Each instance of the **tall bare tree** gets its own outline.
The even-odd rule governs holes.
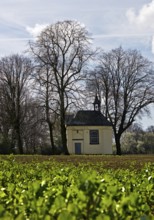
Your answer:
[[[81,26],[78,22],[72,21],[65,21],[63,22],[58,22],[45,28],[39,36],[36,42],[30,42],[30,49],[35,58],[40,61],[45,65],[50,66],[50,70],[54,77],[53,81],[51,82],[54,86],[55,90],[58,95],[58,99],[59,111],[61,126],[61,134],[64,153],[68,154],[66,134],[65,119],[65,115],[68,107],[70,103],[69,96],[74,91],[75,93],[78,82],[81,78],[81,73],[87,62],[93,53],[90,50],[90,46],[89,35],[85,28],[86,27]]]
[[[32,64],[30,59],[21,55],[12,55],[10,56],[1,58],[0,63],[0,89],[1,101],[0,108],[3,113],[5,112],[5,122],[9,124],[9,133],[11,130],[12,136],[12,142],[18,149],[21,154],[23,153],[22,130],[22,124],[25,114],[25,110],[24,106],[26,106],[27,96],[27,87],[29,86],[30,78],[32,71]]]
[[[51,146],[51,150],[54,155],[55,153],[54,133],[54,125],[57,117],[57,99],[56,97],[57,95],[55,91],[54,92],[55,88],[53,81],[54,81],[53,77],[54,78],[49,65],[45,65],[40,62],[37,64],[39,64],[36,68],[34,76],[35,82],[35,87],[34,91],[36,92],[37,96],[40,101],[40,106],[44,111],[44,116],[45,114],[44,121],[47,123],[49,132]]]
[[[141,55],[138,51],[134,50],[124,50],[120,47],[109,52],[102,52],[100,57],[98,66],[90,75],[92,80],[95,85],[99,84],[99,90],[101,87],[102,95],[102,101],[104,114],[105,114],[112,124],[113,129],[114,133],[117,150],[117,154],[120,155],[121,153],[121,148],[120,139],[123,132],[130,127],[135,120],[137,116],[141,113],[146,110],[148,105],[154,102],[154,73],[152,63]]]

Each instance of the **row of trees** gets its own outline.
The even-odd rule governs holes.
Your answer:
[[[136,124],[134,124],[131,128],[126,131],[122,136],[121,142],[122,148],[122,153],[129,154],[149,154],[154,153],[154,126],[150,126],[145,130],[143,130],[141,126]]]
[[[38,150],[43,151],[44,147],[50,145],[50,153],[55,154],[57,150],[57,145],[62,147],[63,154],[68,154],[65,122],[68,112],[73,112],[80,108],[84,108],[93,101],[89,97],[99,94],[102,105],[102,110],[105,116],[111,121],[115,138],[117,150],[117,154],[121,154],[121,145],[120,140],[122,135],[133,123],[138,115],[147,109],[148,105],[154,102],[154,83],[153,64],[145,58],[136,50],[125,50],[121,47],[108,52],[104,52],[99,49],[96,50],[92,49],[91,40],[85,27],[81,26],[78,22],[70,21],[58,22],[45,28],[38,37],[36,41],[29,42],[29,46],[26,55],[13,55],[1,58],[0,63],[0,120],[1,146],[9,146],[9,152],[17,149],[19,153],[36,153]]]
[[[12,152],[16,150],[22,154],[26,151],[27,152],[31,151],[31,147],[35,153],[36,149],[34,148],[37,147],[39,134],[40,138],[45,128],[42,126],[41,121],[43,117],[43,113],[40,107],[38,100],[31,95],[32,91],[32,75],[34,68],[32,61],[28,58],[22,55],[12,55],[7,57],[1,58],[0,63],[0,133],[1,149],[2,153],[8,153]],[[25,146],[25,151],[23,150]]]

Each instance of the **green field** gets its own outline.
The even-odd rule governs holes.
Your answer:
[[[0,156],[0,219],[9,220],[15,219],[18,220],[31,220],[35,219],[46,220],[96,220],[133,220],[139,219],[143,220],[154,219],[154,155],[124,156],[37,156],[12,156]]]

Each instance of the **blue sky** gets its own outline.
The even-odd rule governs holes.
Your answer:
[[[28,41],[39,33],[45,25],[54,23],[58,21],[67,20],[76,20],[85,25],[88,31],[92,34],[94,46],[101,47],[106,51],[121,46],[127,49],[128,48],[136,49],[140,50],[143,55],[153,61],[154,59],[154,0],[79,0],[7,0],[1,1],[0,2],[0,56],[9,55],[13,53],[22,52],[26,49]],[[152,119],[145,118],[141,122],[144,128],[150,125],[154,125],[154,113],[152,113]],[[151,107],[151,111],[154,111],[154,107]]]

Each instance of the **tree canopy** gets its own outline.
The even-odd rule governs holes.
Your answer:
[[[65,121],[65,117],[68,106],[72,103],[72,99],[74,98],[79,85],[78,83],[82,76],[82,71],[90,58],[93,54],[90,46],[89,35],[86,29],[77,22],[75,21],[65,21],[63,22],[58,22],[45,28],[38,37],[37,42],[30,42],[30,49],[31,53],[36,61],[49,68],[52,80],[48,81],[49,84],[52,84],[53,91],[56,95],[55,94],[55,99],[57,99],[58,105],[58,109],[60,117],[61,131],[62,142],[64,153],[68,155],[67,145],[66,132]]]
[[[121,136],[134,122],[144,111],[148,112],[148,106],[154,102],[154,72],[153,63],[146,58],[142,56],[140,52],[136,50],[125,50],[121,47],[105,52],[101,50],[93,49],[91,42],[90,34],[83,25],[76,21],[66,20],[49,25],[41,31],[35,40],[29,42],[28,49],[28,56],[16,54],[0,58],[0,144],[9,145],[10,147],[7,152],[13,152],[13,149],[17,148],[19,153],[43,152],[43,147],[45,146],[50,149],[50,153],[55,154],[59,146],[64,154],[68,154],[66,132],[66,115],[79,108],[86,109],[91,98],[91,90],[93,99],[97,92],[101,101],[101,108],[102,112],[111,123],[113,129],[117,150],[117,154],[121,155]],[[78,105],[80,97],[82,97],[82,102]]]
[[[120,140],[122,133],[132,125],[136,118],[142,111],[147,110],[148,105],[154,102],[154,77],[153,64],[149,60],[145,58],[136,50],[124,50],[121,46],[108,52],[102,52],[99,57],[98,65],[89,75],[90,80],[89,83],[89,87],[91,86],[97,90],[99,90],[102,101],[103,111],[106,116],[112,124],[113,129],[116,143],[117,150],[117,154],[121,154]]]

